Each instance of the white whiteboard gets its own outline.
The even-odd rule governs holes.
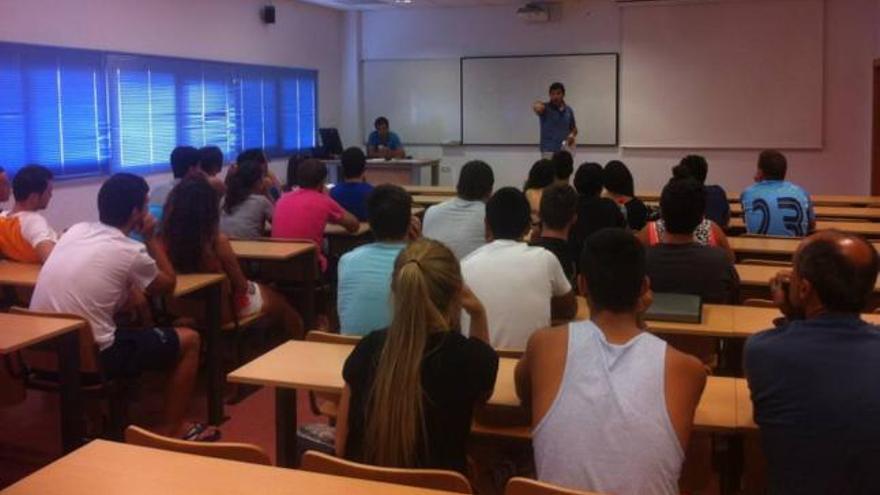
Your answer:
[[[818,148],[822,146],[823,97],[823,0],[740,0],[736,1],[675,4],[632,5],[622,8],[622,145],[626,147],[718,148]]]
[[[539,120],[532,110],[532,103],[537,100],[547,101],[549,85],[558,80],[566,86],[566,101],[574,111],[579,133],[577,141],[579,145],[602,145],[613,146],[617,144],[617,95],[618,63],[616,54],[596,54],[590,55],[535,56],[512,57],[462,58],[462,140],[464,144],[537,145],[540,137]]]
[[[438,60],[371,60],[363,62],[362,87],[364,129],[368,135],[374,128],[373,123],[378,116],[386,116],[390,121],[392,130],[400,135],[403,144],[440,144],[460,141],[460,59],[442,59]]]

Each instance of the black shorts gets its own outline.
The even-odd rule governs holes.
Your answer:
[[[180,344],[178,334],[174,328],[146,328],[144,329],[116,329],[114,343],[110,347],[100,352],[100,358],[103,369],[108,378],[127,377],[135,377],[144,371],[158,371],[173,368],[178,359]]]

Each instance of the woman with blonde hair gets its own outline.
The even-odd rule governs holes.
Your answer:
[[[337,429],[337,455],[356,461],[380,466],[449,469],[464,472],[466,464],[465,446],[470,430],[474,405],[488,399],[493,390],[498,366],[498,356],[489,344],[486,314],[482,304],[464,284],[457,259],[446,246],[436,241],[424,239],[411,244],[401,252],[396,261],[391,283],[393,315],[389,329],[375,331],[361,340],[345,363],[343,374],[346,384],[341,401]],[[459,317],[462,310],[470,315],[469,339],[459,332]]]

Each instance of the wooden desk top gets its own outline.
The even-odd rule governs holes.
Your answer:
[[[858,222],[819,220],[816,224],[817,230],[829,230],[831,229],[868,236],[880,236],[880,222]],[[727,227],[741,229],[745,229],[744,219],[740,218],[731,218]]]
[[[304,493],[319,495],[336,495],[342,493],[349,495],[439,495],[452,493],[385,483],[326,475],[297,470],[232,461],[160,450],[100,440],[95,440],[16,483],[2,492],[6,495],[91,495],[115,493],[124,493],[128,495],[187,495],[198,494],[227,495],[262,492],[278,495],[300,495]]]
[[[781,270],[786,268],[780,267],[763,265],[737,264],[735,266],[739,276],[741,285],[759,287],[769,287],[770,279],[776,275]],[[880,292],[880,280],[879,278],[875,286],[874,292]]]
[[[35,287],[41,266],[38,264],[28,264],[2,260],[0,263],[0,285],[20,287]]]
[[[359,237],[368,234],[371,230],[370,226],[368,222],[361,222],[358,231],[353,233],[348,231],[340,225],[328,224],[325,229],[325,236],[350,237]]]
[[[646,322],[649,332],[721,338],[726,337],[744,337],[772,327],[774,319],[781,315],[777,309],[729,305],[703,304],[701,323],[664,322],[650,320]],[[579,307],[577,319],[581,320],[589,318],[589,311],[583,298],[578,296]],[[874,319],[875,315],[864,315],[864,317]],[[880,322],[880,314],[875,317]],[[768,267],[774,269],[777,267]]]
[[[843,207],[852,206],[880,206],[880,196],[846,195],[811,195],[812,202],[816,206],[839,206]],[[656,192],[637,192],[635,195],[643,201],[657,202],[660,198],[660,193]],[[731,203],[740,203],[740,198],[736,195],[729,195],[727,200]]]
[[[880,208],[862,207],[826,206],[815,206],[814,209],[815,214],[818,219],[827,218],[847,218],[873,220],[880,220]],[[735,203],[730,205],[731,213],[733,215],[741,216],[743,211],[741,203]]]
[[[402,185],[403,188],[412,195],[423,195],[430,196],[434,195],[451,197],[457,194],[456,188],[453,186],[435,186],[413,185]]]
[[[0,260],[0,285],[6,285],[34,288],[42,265],[18,263]],[[225,279],[225,275],[217,274],[178,274],[175,288],[174,297],[184,296]]]
[[[352,350],[352,346],[298,341],[289,341],[229,374],[228,382],[265,386],[271,386],[340,394],[344,386],[342,370],[345,361]],[[710,377],[698,409],[696,424],[700,427],[730,429],[738,427],[736,389],[733,378]],[[510,358],[501,358],[495,388],[489,402],[490,406],[517,407],[521,404],[515,390],[514,371],[517,360]],[[751,407],[750,401],[747,408],[750,415]]]
[[[412,198],[414,204],[426,206],[431,206],[442,203],[448,200],[453,198],[455,196],[429,195],[413,195]]]
[[[342,368],[353,347],[348,345],[295,341],[288,341],[229,374],[228,382],[301,389],[320,392],[341,393],[344,386],[342,375]]]
[[[29,346],[48,340],[67,332],[81,328],[85,324],[81,320],[66,318],[44,317],[0,313],[0,354],[8,354]]]
[[[796,238],[788,239],[774,238],[750,237],[741,236],[737,237],[729,237],[728,240],[731,247],[735,252],[744,253],[768,254],[787,255],[793,255],[801,240]]]
[[[301,242],[293,241],[265,240],[232,240],[231,243],[233,251],[238,258],[261,260],[267,260],[282,261],[291,259],[302,254],[308,253],[315,250],[315,245],[311,242],[305,241]]]
[[[173,297],[182,297],[202,289],[211,285],[219,283],[226,279],[225,274],[207,273],[203,274],[181,274],[177,275],[177,281]]]

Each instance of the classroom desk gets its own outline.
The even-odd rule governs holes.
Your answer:
[[[842,207],[857,206],[865,207],[866,206],[880,206],[880,196],[842,195],[810,195],[814,206],[838,206]],[[660,193],[654,192],[637,192],[635,196],[643,201],[657,202],[660,198]],[[729,195],[727,200],[731,203],[739,203],[741,198],[737,195]],[[422,195],[428,193],[418,193]]]
[[[880,237],[880,223],[864,221],[838,221],[820,220],[816,222],[816,230],[826,230],[835,229],[844,232],[857,234],[871,238],[876,238]],[[738,217],[736,218],[731,218],[727,228],[731,229],[735,229],[741,232],[745,232],[745,226],[743,218]]]
[[[206,346],[208,377],[208,391],[207,395],[208,413],[208,422],[213,425],[219,425],[223,418],[223,375],[220,365],[221,358],[219,345],[221,324],[220,317],[221,282],[225,279],[225,275],[215,274],[178,274],[173,297],[180,298],[201,295],[205,298],[207,308],[212,308],[207,314],[207,324],[205,340]],[[0,285],[28,288],[35,288],[41,265],[19,263],[0,260]]]
[[[423,206],[428,207],[442,203],[446,201],[454,198],[456,196],[430,195],[413,195],[412,198],[414,204]]]
[[[451,197],[456,195],[457,193],[456,187],[452,186],[433,186],[411,185],[404,185],[403,188],[412,195],[439,196],[444,196]]]
[[[82,409],[82,396],[80,386],[80,353],[78,331],[85,325],[81,320],[66,318],[42,317],[0,313],[0,355],[8,355],[24,348],[43,343],[50,345],[54,348],[58,358],[61,437],[64,452],[69,452],[80,446],[84,435]]]
[[[783,258],[790,261],[791,258],[802,239],[794,238],[789,239],[784,238],[739,236],[737,237],[729,237],[728,240],[731,248],[735,253],[738,259],[751,255],[763,258]]]
[[[236,256],[241,260],[251,260],[259,262],[260,268],[259,272],[260,278],[288,281],[292,279],[302,279],[304,286],[304,305],[303,318],[306,328],[314,328],[316,324],[316,314],[315,291],[318,275],[317,247],[310,241],[289,241],[270,239],[258,240],[231,240],[231,246]]]
[[[421,183],[422,169],[430,168],[431,177],[430,185],[435,186],[439,185],[439,159],[367,159],[366,174],[368,181],[375,184],[388,183],[402,185],[416,185]],[[341,160],[322,160],[328,168],[329,181],[335,184],[338,180],[338,169],[341,164]]]
[[[301,471],[167,451],[101,440],[96,440],[19,481],[0,493],[7,495],[88,495],[111,494],[143,495],[190,495],[195,494],[234,495],[262,492],[278,495],[339,495],[452,495],[449,492]]]
[[[342,368],[353,347],[348,345],[295,341],[289,341],[248,363],[228,375],[228,382],[275,387],[275,408],[277,463],[283,466],[291,466],[295,464],[297,419],[296,412],[296,390],[340,394],[343,388]],[[703,405],[698,426],[713,429],[738,429],[741,425],[737,423],[735,389],[732,384],[727,391],[724,384],[734,379],[710,377],[712,385]],[[490,406],[505,407],[518,407],[520,403],[515,391],[513,371],[517,360],[503,357],[499,364],[499,371],[494,392],[488,402]],[[523,427],[506,427],[487,427],[504,436],[515,437],[522,435]],[[480,426],[474,433],[483,433]]]
[[[870,207],[853,207],[831,206],[815,206],[814,210],[817,220],[838,218],[855,219],[871,221],[880,221],[880,208]],[[742,216],[743,209],[741,204],[737,203],[730,205],[732,215],[737,216]]]

